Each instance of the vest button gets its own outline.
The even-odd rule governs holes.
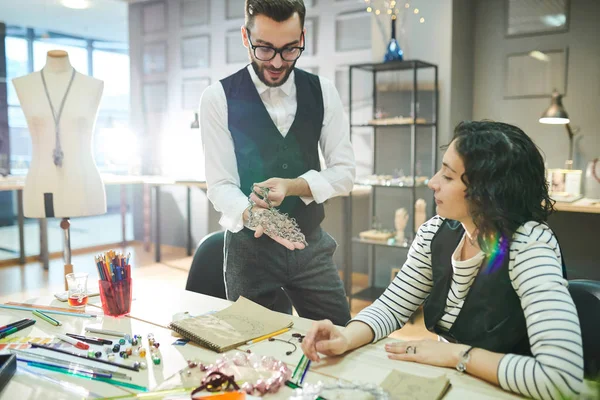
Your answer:
[[[287,163],[283,163],[285,164],[282,164],[282,167],[284,170],[288,168],[288,164]]]
[[[287,150],[288,148],[288,146],[287,145],[283,145],[283,150]]]

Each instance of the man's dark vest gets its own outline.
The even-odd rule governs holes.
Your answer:
[[[320,82],[317,76],[296,68],[294,72],[296,88],[297,110],[293,123],[284,139],[272,120],[262,101],[247,69],[245,68],[221,81],[227,99],[228,115],[228,127],[233,139],[242,192],[249,196],[253,184],[272,178],[296,178],[310,170],[320,171],[318,148],[324,116],[323,99]],[[324,217],[324,205],[313,202],[306,206],[299,197],[287,197],[277,209],[296,219],[303,233],[308,233],[319,226]]]
[[[424,305],[424,318],[427,329],[445,338],[449,341],[465,344],[495,352],[531,355],[525,317],[518,297],[511,283],[508,271],[510,257],[507,253],[500,266],[489,272],[485,268],[489,259],[485,258],[479,272],[472,284],[458,316],[448,332],[436,325],[443,315],[452,280],[453,270],[451,258],[463,235],[464,230],[461,224],[455,221],[444,220],[431,242],[433,287]]]

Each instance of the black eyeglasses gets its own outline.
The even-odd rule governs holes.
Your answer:
[[[255,46],[252,42],[250,36],[250,31],[246,28],[248,40],[255,56],[258,60],[263,61],[272,61],[278,53],[283,60],[288,62],[295,61],[300,57],[302,53],[305,49],[305,47],[293,46],[289,46],[281,48],[276,48],[269,46]],[[301,42],[305,41],[304,40],[304,33],[301,34]]]

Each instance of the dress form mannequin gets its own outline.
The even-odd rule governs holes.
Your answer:
[[[403,243],[405,240],[405,228],[407,224],[409,218],[408,213],[405,208],[401,208],[396,210],[395,215],[395,222],[396,234],[395,238],[398,243]]]
[[[26,179],[23,195],[25,218],[63,218],[61,225],[65,234],[65,273],[72,269],[70,257],[70,235],[68,218],[97,215],[106,213],[106,198],[104,185],[94,161],[92,151],[92,135],[103,90],[103,82],[94,78],[73,71],[67,52],[59,50],[48,51],[46,63],[43,69],[48,95],[57,115],[64,97],[64,106],[59,122],[59,147],[56,138],[56,127],[51,107],[43,83],[41,70],[12,80],[32,137],[32,159]],[[52,153],[58,148],[63,154],[62,162],[57,165]],[[65,96],[73,75],[72,84],[65,99]]]

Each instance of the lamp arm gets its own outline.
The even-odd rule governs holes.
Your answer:
[[[569,159],[570,165],[569,169],[572,168],[573,164],[573,140],[574,134],[569,123],[565,125],[569,139]]]

